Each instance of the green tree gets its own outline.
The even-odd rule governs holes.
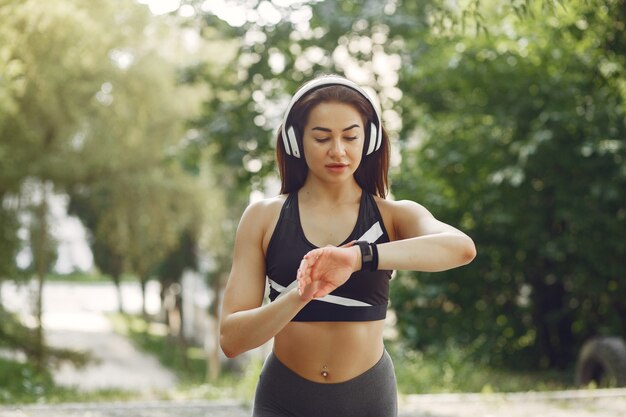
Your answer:
[[[594,333],[618,332],[624,335],[623,266],[624,245],[618,235],[623,228],[624,130],[624,4],[620,1],[568,2],[466,2],[460,6],[445,2],[365,2],[330,0],[275,8],[282,19],[270,22],[258,8],[257,18],[239,22],[235,28],[226,26],[217,11],[205,18],[209,26],[219,28],[225,36],[240,37],[241,43],[233,63],[239,70],[201,75],[215,89],[206,106],[206,115],[198,123],[205,144],[218,149],[219,163],[230,167],[242,190],[263,189],[265,177],[275,175],[272,160],[275,131],[288,96],[303,80],[319,72],[341,72],[372,88],[380,98],[384,119],[400,149],[401,166],[393,172],[393,191],[397,198],[410,198],[424,203],[439,217],[465,229],[478,241],[479,258],[469,267],[441,274],[402,274],[394,285],[393,307],[397,310],[402,335],[417,347],[445,343],[450,337],[475,348],[478,356],[493,364],[509,364],[512,357],[534,366],[568,366],[580,342]]]
[[[35,271],[40,289],[51,262],[46,257],[49,252],[47,214],[48,196],[55,187],[62,187],[73,174],[72,167],[79,165],[74,150],[74,135],[80,127],[80,121],[97,88],[94,76],[103,68],[97,55],[98,49],[90,36],[98,28],[95,17],[67,2],[55,1],[46,3],[45,7],[34,1],[8,1],[0,9],[0,21],[2,41],[2,105],[7,114],[0,117],[0,197],[4,199],[19,199],[24,202],[39,201],[33,210],[36,235],[31,237],[32,251],[37,262]],[[28,178],[35,186],[23,188],[23,181]],[[40,336],[38,350],[43,353],[43,340]],[[41,311],[41,295],[37,303],[38,317]],[[41,319],[38,331],[41,337]],[[34,194],[26,196],[32,189]]]
[[[407,139],[402,165],[394,184],[398,197],[420,200],[442,218],[460,226],[476,239],[479,255],[471,267],[440,274],[405,274],[397,281],[392,299],[403,335],[418,348],[452,338],[475,348],[478,355],[493,364],[520,364],[545,367],[570,367],[580,344],[590,335],[608,333],[626,334],[626,316],[622,299],[625,245],[620,236],[626,221],[623,204],[625,187],[624,56],[617,52],[624,41],[624,5],[618,1],[576,2],[547,15],[531,9],[531,18],[499,15],[500,23],[490,25],[489,36],[464,36],[434,37],[415,49],[409,42],[407,50],[420,52],[406,57],[415,64],[404,66],[401,74],[403,134]]]
[[[54,192],[70,191],[76,195],[107,195],[115,202],[110,213],[90,213],[84,222],[95,227],[98,240],[96,254],[113,260],[110,264],[114,276],[118,276],[121,265],[134,269],[144,280],[156,259],[174,245],[172,236],[189,223],[197,189],[192,181],[172,159],[184,133],[183,121],[197,106],[196,93],[178,83],[177,60],[182,54],[163,47],[164,40],[179,39],[178,33],[172,35],[168,25],[152,16],[146,7],[120,0],[85,3],[81,1],[53,0],[43,5],[34,1],[7,1],[0,6],[0,141],[0,198],[2,202],[2,245],[16,253],[13,202],[35,202],[32,241],[38,281],[40,288],[50,265],[47,217],[47,196]],[[14,260],[7,258],[8,266],[2,269],[10,272]],[[107,231],[102,222],[112,226]]]

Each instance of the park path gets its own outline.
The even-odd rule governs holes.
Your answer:
[[[126,339],[113,332],[104,314],[118,310],[113,285],[51,283],[46,286],[44,296],[44,318],[49,342],[56,346],[89,351],[99,360],[84,369],[62,367],[55,374],[55,378],[60,384],[75,385],[86,390],[113,388],[141,392],[146,400],[122,402],[51,404],[0,406],[0,417],[199,417],[250,417],[249,407],[233,401],[159,401],[158,394],[174,389],[177,381],[174,375],[151,357],[140,352]],[[626,417],[626,389],[552,392],[547,393],[414,395],[402,397],[400,401],[400,417]],[[27,288],[10,287],[5,284],[2,288],[2,299],[5,306],[27,316],[29,292]],[[139,289],[128,283],[124,290],[125,306],[130,312],[139,308]],[[148,310],[153,313],[158,307],[158,288],[148,287]]]
[[[43,298],[43,318],[46,341],[51,346],[70,349],[89,353],[95,359],[86,366],[78,369],[68,363],[63,364],[52,373],[57,384],[68,386],[75,386],[85,391],[108,389],[135,391],[146,397],[175,388],[177,379],[171,371],[165,368],[152,356],[138,351],[128,339],[114,332],[106,315],[118,311],[118,303],[115,288],[111,283],[88,283],[84,284],[53,282],[45,284]],[[22,315],[24,320],[29,321],[32,290],[27,287],[17,287],[5,283],[2,287],[2,299],[5,307]],[[139,285],[134,283],[125,283],[122,290],[125,309],[129,312],[138,312],[141,308],[141,298]],[[149,312],[158,312],[158,286],[152,284],[147,287],[147,308]]]
[[[574,390],[570,391],[498,394],[446,394],[412,395],[402,399],[400,417],[626,417],[626,389],[613,389],[611,390],[581,391]]]
[[[601,390],[590,392],[571,391],[546,393],[484,394],[450,394],[418,395],[402,398],[399,417],[622,417],[626,416],[626,390]],[[186,417],[250,417],[249,408],[234,402],[198,401],[145,401],[138,402],[45,405],[34,405],[19,407],[0,407],[0,417],[169,417],[173,416]]]

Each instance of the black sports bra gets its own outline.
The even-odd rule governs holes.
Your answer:
[[[347,282],[323,298],[311,300],[291,321],[319,321],[323,322],[334,321],[371,321],[384,319],[386,315],[389,291],[389,281],[392,271],[387,270],[361,271],[353,273]],[[270,289],[269,297],[272,302],[297,285],[296,276],[299,265],[305,254],[317,247],[307,240],[302,229],[299,212],[297,192],[289,194],[282,208],[279,219],[268,246],[266,256],[266,272]],[[389,238],[379,211],[373,196],[363,191],[360,203],[357,222],[353,230],[343,243],[358,240],[380,243],[389,242]]]

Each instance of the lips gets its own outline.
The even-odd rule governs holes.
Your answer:
[[[348,166],[347,164],[335,163],[330,163],[332,164],[327,164],[326,167],[330,172],[337,173],[341,173],[347,170]]]

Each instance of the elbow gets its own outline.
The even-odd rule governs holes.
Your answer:
[[[461,257],[461,261],[463,265],[466,265],[473,261],[477,254],[476,248],[472,238],[466,237],[467,242],[463,246]]]
[[[228,359],[232,359],[236,358],[239,354],[233,350],[230,350],[224,347],[224,345],[221,345],[222,350],[225,355]]]
[[[242,349],[236,338],[233,338],[233,333],[228,331],[222,327],[220,327],[220,339],[219,341],[221,350],[227,358],[231,359],[235,358],[244,352],[245,352],[245,349]]]
[[[224,332],[220,332],[220,348],[227,358],[232,359],[238,356],[241,352],[238,352],[232,345],[232,343],[229,343],[228,339],[225,335]]]

